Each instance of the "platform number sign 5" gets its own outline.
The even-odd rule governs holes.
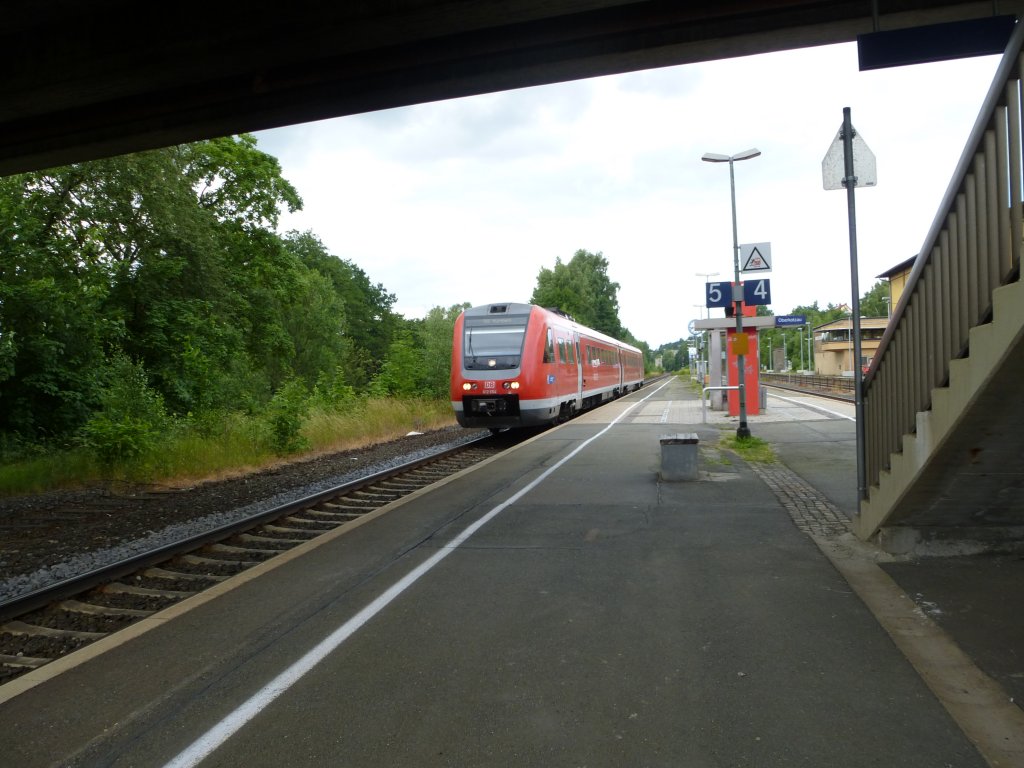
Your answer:
[[[709,308],[730,306],[732,302],[732,284],[728,282],[708,282],[706,285],[706,306]]]

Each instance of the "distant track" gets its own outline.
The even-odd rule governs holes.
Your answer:
[[[834,400],[851,403],[855,402],[855,398],[853,393],[838,393],[833,390],[828,390],[762,381],[764,386],[786,391],[811,395]]]

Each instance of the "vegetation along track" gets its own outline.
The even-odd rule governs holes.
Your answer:
[[[303,543],[352,522],[389,503],[491,457],[511,444],[508,435],[478,439],[307,497],[256,515],[20,596],[0,603],[0,685],[83,647]]]

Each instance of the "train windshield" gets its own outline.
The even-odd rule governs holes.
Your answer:
[[[528,315],[497,318],[488,317],[474,318],[466,318],[463,349],[464,365],[465,369],[508,369],[517,368],[520,363]]]

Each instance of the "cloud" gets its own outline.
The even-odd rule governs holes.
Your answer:
[[[727,279],[732,273],[732,229],[728,165],[700,162],[703,152],[735,153],[756,146],[763,156],[735,164],[739,241],[772,243],[773,310],[784,315],[796,305],[850,301],[849,242],[844,192],[822,190],[821,162],[842,121],[843,106],[852,108],[853,122],[877,157],[879,186],[856,193],[861,293],[873,284],[875,275],[917,253],[939,204],[995,70],[996,56],[860,74],[854,45],[842,45],[675,67],[426,104],[257,133],[261,148],[275,155],[305,201],[305,211],[282,217],[282,229],[312,229],[335,255],[351,260],[397,296],[397,311],[418,318],[433,306],[529,299],[539,271],[583,248],[605,254],[611,278],[620,284],[620,316],[625,327],[653,346],[681,337],[705,298],[702,273],[718,271]]]

